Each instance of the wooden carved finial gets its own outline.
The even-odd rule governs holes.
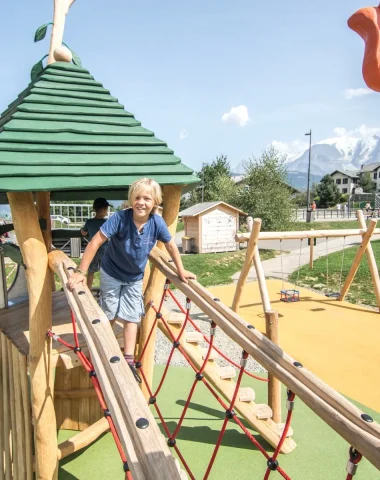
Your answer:
[[[54,61],[65,62],[71,63],[73,56],[71,51],[66,46],[62,45],[62,46],[55,48],[54,52],[53,53]]]
[[[62,52],[62,48],[66,50],[66,47],[62,47],[64,29],[66,16],[71,6],[75,0],[54,0],[54,17],[51,38],[48,60],[48,64],[54,63],[56,61],[72,61],[71,60],[59,60],[55,55],[61,56]],[[68,58],[64,52],[64,57]]]

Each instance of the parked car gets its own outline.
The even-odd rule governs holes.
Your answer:
[[[51,215],[51,221],[58,221],[62,223],[60,224],[66,224],[66,225],[70,224],[70,219],[61,215]]]

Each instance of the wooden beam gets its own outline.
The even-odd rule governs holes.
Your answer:
[[[259,252],[258,246],[256,246],[254,256],[254,263],[256,271],[260,292],[261,299],[264,311],[264,312],[271,311],[271,305],[270,301],[269,294],[266,283],[264,269],[261,260]]]
[[[139,343],[139,357],[140,357],[147,342],[155,321],[155,311],[150,307],[149,302],[153,301],[156,306],[159,304],[163,291],[165,278],[159,270],[153,268],[150,275],[144,296],[145,300],[146,314],[141,323]],[[181,187],[168,185],[163,187],[163,192],[164,198],[162,215],[168,227],[170,235],[175,236],[181,195]],[[152,386],[154,361],[155,343],[157,326],[153,331],[145,350],[142,362],[146,379],[150,389]],[[146,399],[150,396],[145,384],[142,384],[142,390]],[[164,249],[163,245],[160,241],[157,248]]]
[[[366,250],[376,226],[377,220],[371,219],[369,223],[368,229],[367,229],[362,237],[362,242],[358,249],[353,261],[351,268],[348,274],[341,290],[339,300],[343,301],[350,287],[358,269],[362,258]]]
[[[249,238],[247,248],[245,259],[237,284],[232,304],[232,308],[235,312],[239,312],[240,301],[244,286],[250,270],[255,252],[258,236],[260,232],[261,226],[261,219],[255,218],[253,225],[253,230]]]
[[[42,234],[48,254],[52,248],[52,233],[51,228],[50,205],[50,191],[42,191],[40,192],[36,192],[36,205],[37,213],[39,220],[43,219],[46,223],[46,229],[42,230]],[[54,273],[49,269],[51,281],[52,291],[55,291],[55,286]]]
[[[380,470],[380,426],[377,422],[369,423],[362,419],[363,412],[344,397],[326,384],[300,364],[298,367],[296,361],[257,330],[248,328],[248,324],[234,312],[219,301],[215,301],[212,295],[197,282],[192,280],[185,284],[179,280],[174,268],[160,251],[153,249],[150,255],[151,262],[158,268],[211,319],[215,321],[221,329],[272,374],[290,389],[322,419],[351,445],[360,452]]]
[[[376,297],[378,308],[380,314],[380,282],[379,273],[376,261],[371,243],[368,243],[366,250],[366,254],[369,267]],[[364,214],[362,210],[358,210],[357,215],[358,221],[361,229],[366,230],[367,228],[365,219]]]
[[[65,22],[66,16],[71,6],[75,0],[54,0],[54,11],[53,24],[49,52],[48,59],[47,63],[50,64],[56,61],[54,57],[54,50],[62,45]]]
[[[275,423],[281,423],[281,382],[272,374],[268,372],[268,404],[271,408],[273,413],[273,417],[272,418]],[[266,334],[268,339],[272,341],[275,345],[279,345],[279,324],[278,313],[274,310],[265,312],[266,328]]]
[[[29,366],[31,382],[36,461],[36,479],[41,480],[55,480],[58,474],[57,451],[56,422],[53,399],[54,385],[51,364],[51,340],[46,335],[47,330],[51,329],[52,323],[52,299],[50,277],[46,247],[41,233],[32,193],[28,192],[7,192],[16,234],[26,268],[26,275],[29,297],[29,328],[30,336],[29,359]]]
[[[98,439],[101,435],[109,430],[109,426],[108,421],[104,418],[102,418],[84,430],[58,445],[58,461],[86,447]]]
[[[288,232],[260,232],[258,240],[280,240],[293,239],[316,238],[320,238],[347,237],[351,236],[362,235],[365,233],[365,229],[343,229],[341,230],[322,230],[300,231],[294,232],[290,231]],[[242,243],[247,242],[250,236],[250,233],[246,233],[242,234],[238,234],[234,237],[236,241]],[[380,229],[375,229],[373,233],[376,234],[380,234]]]
[[[57,398],[66,399],[76,399],[80,398],[97,397],[97,395],[95,389],[87,388],[89,389],[69,390],[55,390],[54,392],[54,396],[57,400]]]
[[[152,478],[159,480],[166,480],[167,478],[180,479],[180,474],[163,436],[160,431],[156,422],[130,369],[121,354],[120,349],[112,330],[110,323],[87,287],[76,286],[72,292],[65,288],[70,274],[68,268],[75,269],[76,264],[61,251],[52,251],[49,255],[50,266],[60,277],[68,302],[74,313],[81,332],[86,341],[102,391],[116,428],[125,453],[128,459],[128,464],[134,480],[146,480]],[[138,428],[138,422],[147,419],[147,428]],[[94,323],[93,320],[101,320]]]

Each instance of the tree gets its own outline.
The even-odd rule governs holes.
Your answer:
[[[360,175],[359,183],[358,183],[361,188],[363,188],[363,192],[366,193],[374,193],[376,190],[376,183],[372,180],[371,173],[369,172],[365,172]]]
[[[254,157],[245,164],[245,173],[243,182],[245,186],[241,191],[237,203],[239,208],[252,216],[262,218],[262,228],[268,231],[283,230],[289,227],[292,220],[293,212],[295,206],[288,183],[287,171],[279,153],[271,146],[262,153],[259,159]]]
[[[210,164],[203,164],[201,172],[196,173],[202,181],[196,188],[191,191],[187,204],[190,206],[202,202],[202,196],[204,202],[217,201],[221,200],[230,203],[230,201],[234,199],[236,187],[230,176],[230,166],[225,155],[220,155]]]
[[[340,200],[341,193],[336,185],[334,180],[331,175],[327,174],[321,180],[317,187],[317,193],[320,199],[319,203],[320,207],[328,207],[335,206]]]

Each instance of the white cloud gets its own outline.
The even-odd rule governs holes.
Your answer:
[[[380,135],[380,127],[369,127],[363,124],[358,127],[354,129],[348,130],[343,127],[337,127],[333,130],[335,134],[339,137],[347,136],[364,139],[370,137],[374,135]]]
[[[179,136],[180,140],[183,140],[188,137],[188,132],[183,128],[181,131]]]
[[[231,107],[229,112],[223,114],[221,119],[223,123],[228,124],[233,124],[238,125],[241,127],[245,126],[251,121],[248,113],[248,109],[245,105],[241,105],[236,107]]]
[[[284,154],[295,154],[303,152],[308,149],[309,145],[308,142],[297,140],[296,140],[289,142],[285,142],[274,140],[271,144],[279,153]]]
[[[356,97],[359,97],[374,93],[373,90],[371,90],[367,88],[356,88],[358,89],[349,88],[344,91],[344,95],[346,99],[352,99]]]

